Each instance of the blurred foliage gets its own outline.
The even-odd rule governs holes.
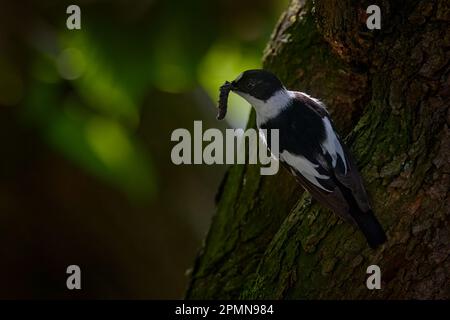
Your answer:
[[[145,150],[133,134],[139,124],[141,103],[152,88],[174,94],[194,91],[199,86],[208,93],[212,102],[216,101],[219,87],[224,81],[232,79],[243,70],[260,67],[260,54],[276,19],[287,1],[229,1],[222,0],[172,1],[149,1],[137,1],[131,5],[124,1],[80,1],[82,30],[68,30],[65,26],[65,8],[69,3],[46,3],[37,5],[36,10],[44,19],[35,24],[27,40],[32,44],[31,73],[28,92],[24,93],[14,71],[8,70],[8,64],[4,62],[0,65],[10,75],[9,79],[0,78],[0,97],[5,104],[17,103],[19,95],[25,96],[25,114],[29,121],[38,126],[49,143],[93,174],[103,178],[125,191],[134,199],[147,198],[155,193],[157,173],[151,164],[151,151]],[[244,127],[250,109],[243,100],[231,94],[228,121],[233,127]],[[154,101],[151,107],[157,110],[159,101]]]
[[[204,127],[245,127],[249,109],[245,102],[234,95],[230,95],[227,123],[215,121],[219,86],[226,80],[231,80],[245,69],[260,67],[260,56],[276,20],[287,4],[287,0],[136,0],[80,0],[75,3],[81,7],[81,30],[67,30],[66,25],[68,1],[0,1],[0,174],[0,243],[1,273],[9,275],[0,288],[0,297],[34,297],[73,298],[76,293],[67,291],[61,278],[67,265],[76,262],[85,270],[83,297],[106,298],[180,298],[186,283],[185,271],[190,265],[209,224],[214,207],[214,197],[226,166],[174,166],[170,160],[170,133],[181,126],[192,130],[193,120],[203,120]]]

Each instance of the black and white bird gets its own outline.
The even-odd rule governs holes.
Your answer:
[[[349,151],[336,133],[328,112],[322,102],[304,93],[288,90],[274,74],[264,70],[248,70],[239,75],[230,85],[230,90],[239,95],[249,102],[256,111],[257,128],[262,129],[279,129],[279,159],[289,170],[306,190],[320,203],[348,221],[356,224],[365,236],[370,247],[375,248],[386,241],[386,236],[382,227],[374,215],[360,175]],[[268,147],[270,147],[269,133],[266,137]]]

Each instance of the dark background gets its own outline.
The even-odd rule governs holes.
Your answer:
[[[275,0],[117,1],[85,1],[74,2],[63,1],[0,1],[0,221],[0,298],[182,298],[188,279],[186,272],[191,266],[208,228],[214,209],[214,197],[226,166],[174,166],[170,159],[171,148],[170,133],[177,128],[193,129],[193,120],[204,120],[204,127],[244,127],[248,114],[248,106],[236,97],[231,97],[228,124],[215,121],[215,106],[219,85],[246,69],[260,67],[260,57],[276,21],[288,2]],[[72,264],[80,265],[82,274],[82,291],[69,291],[66,287],[66,267]],[[71,3],[81,6],[82,30],[68,30],[66,9]]]

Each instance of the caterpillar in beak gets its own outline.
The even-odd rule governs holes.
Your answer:
[[[229,93],[231,90],[231,83],[227,80],[220,88],[220,93],[219,97],[218,110],[217,119],[220,120],[224,119],[226,115],[227,109],[227,105]]]

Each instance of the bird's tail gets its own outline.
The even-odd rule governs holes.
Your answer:
[[[364,212],[360,211],[359,213],[353,215],[353,217],[358,226],[364,235],[370,247],[374,249],[385,242],[387,239],[386,235],[381,225],[371,210],[370,211]]]

